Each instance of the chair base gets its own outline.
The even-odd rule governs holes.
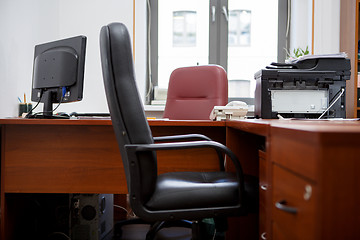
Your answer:
[[[151,227],[146,236],[146,240],[152,240],[157,239],[157,236],[160,230],[166,228],[176,227],[187,228],[192,228],[192,222],[185,220],[180,220],[176,221],[162,221],[154,223]],[[171,237],[170,239],[172,239]]]
[[[215,219],[205,219],[201,221],[197,221],[193,222],[185,220],[169,221],[161,221],[151,224],[139,219],[131,219],[122,221],[115,224],[114,229],[114,240],[138,240],[138,239],[155,240],[225,240],[225,232],[227,229],[227,222],[226,218],[217,218]]]

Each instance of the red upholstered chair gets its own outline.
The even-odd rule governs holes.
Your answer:
[[[210,113],[214,106],[225,106],[228,102],[228,81],[226,71],[221,66],[215,65],[206,65],[200,66],[184,67],[176,69],[171,74],[169,82],[166,104],[163,117],[166,118],[180,120],[209,120]]]

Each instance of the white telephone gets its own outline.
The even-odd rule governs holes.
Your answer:
[[[231,101],[233,102],[229,102],[226,106],[215,106],[211,112],[210,117],[211,120],[214,120],[219,121],[227,119],[228,120],[245,119],[248,111],[248,106],[245,102],[239,101]]]

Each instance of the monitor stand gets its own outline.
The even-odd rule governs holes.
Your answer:
[[[27,118],[32,119],[68,119],[71,117],[67,116],[55,115],[48,116],[41,114],[32,114],[28,116],[27,117]]]
[[[53,115],[53,99],[56,99],[56,96],[57,92],[55,91],[56,92],[49,90],[44,92],[42,97],[42,101],[44,104],[43,111],[42,113],[29,115],[27,118],[46,119],[68,119],[71,117],[67,115]]]

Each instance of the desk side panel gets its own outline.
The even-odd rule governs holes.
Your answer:
[[[339,134],[329,133],[327,134],[322,134],[320,138],[322,147],[320,154],[322,160],[319,167],[318,182],[322,197],[320,205],[321,209],[319,219],[322,224],[320,232],[322,239],[359,239],[358,231],[360,224],[360,179],[359,175],[360,171],[360,133],[347,133]],[[333,231],[328,231],[330,229]]]
[[[238,126],[234,127],[227,127],[226,140],[226,144],[237,156],[242,166],[244,174],[259,177],[259,149],[265,150],[265,142],[267,138],[263,137],[267,135],[266,128],[264,128],[265,132],[262,132],[262,136],[257,135],[258,131],[254,132],[250,131],[256,129],[243,128],[243,126]],[[229,225],[229,229],[226,235],[227,239],[260,239],[259,234],[259,215],[257,214],[251,213],[246,216],[236,217],[230,218]],[[228,158],[226,168],[229,171],[234,171],[235,167]]]
[[[5,200],[4,187],[4,183],[3,179],[4,175],[3,170],[4,172],[4,160],[3,162],[4,156],[4,144],[3,146],[5,133],[4,125],[0,125],[0,142],[1,146],[0,151],[0,158],[1,162],[0,167],[0,239],[5,239],[5,223],[4,219],[5,213]]]
[[[116,140],[113,131],[112,126],[91,126],[41,125],[6,125],[6,131],[3,156],[4,164],[4,170],[5,192],[14,193],[20,192],[25,193],[126,193],[126,183],[121,159]]]

